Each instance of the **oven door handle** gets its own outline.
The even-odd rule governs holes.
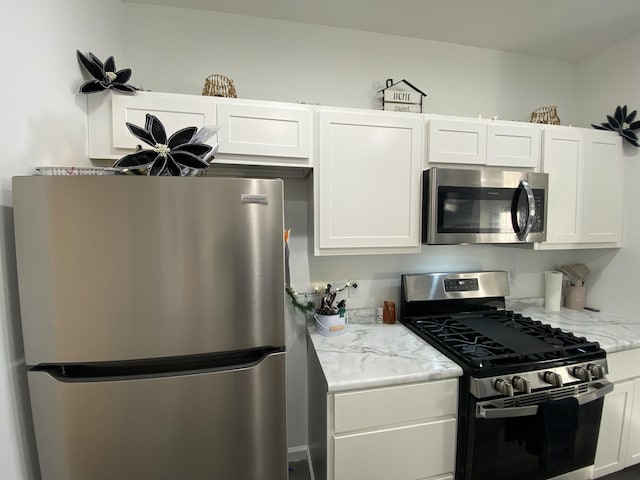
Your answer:
[[[527,203],[527,217],[526,222],[523,228],[515,233],[520,241],[525,241],[533,226],[535,219],[535,197],[532,188],[527,180],[522,179],[517,189],[522,189],[526,195]],[[517,226],[517,202],[514,201],[512,208],[512,217],[514,226]]]
[[[538,414],[538,405],[532,405],[520,407],[488,408],[481,404],[478,404],[476,410],[476,418],[482,418],[487,420],[514,417],[532,416]],[[610,382],[605,380],[592,383],[595,388],[594,390],[584,394],[574,396],[578,401],[579,405],[585,405],[603,397],[614,390],[614,385]],[[484,404],[490,404],[489,401]]]

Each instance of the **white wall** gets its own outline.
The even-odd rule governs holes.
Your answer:
[[[87,165],[86,98],[75,93],[83,78],[75,55],[76,49],[93,52],[103,59],[110,54],[120,56],[121,0],[31,0],[27,2],[0,0],[3,20],[0,35],[3,69],[0,93],[0,126],[3,148],[0,166],[0,324],[0,446],[0,477],[4,480],[31,480],[39,477],[31,435],[21,335],[16,281],[11,192],[11,176],[29,174],[36,165]]]
[[[590,300],[604,309],[624,315],[638,318],[638,272],[640,272],[640,225],[638,211],[638,193],[640,181],[640,150],[624,142],[625,162],[625,186],[624,247],[618,252],[609,252],[594,257],[589,265],[595,272],[593,281],[589,287]],[[580,103],[579,114],[585,126],[606,122],[606,114],[612,115],[617,105],[627,105],[630,110],[640,110],[640,65],[635,59],[640,48],[640,35],[636,35],[595,56],[589,58],[577,66],[579,97],[584,100]]]
[[[206,76],[217,73],[233,78],[239,97],[245,98],[292,102],[300,101],[346,107],[377,108],[380,100],[376,93],[388,78],[408,80],[426,93],[425,111],[445,114],[489,117],[498,116],[503,119],[525,120],[534,108],[557,103],[561,120],[566,124],[576,122],[575,67],[566,63],[495,51],[430,41],[305,24],[194,10],[126,4],[126,62],[135,69],[132,83],[154,91],[201,94]]]

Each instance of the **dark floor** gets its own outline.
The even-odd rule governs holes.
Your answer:
[[[604,477],[600,477],[600,480],[636,480],[640,479],[640,463],[639,465],[633,466],[623,470]]]
[[[306,460],[302,460],[289,463],[289,480],[310,480],[310,475],[307,462]],[[634,466],[604,477],[600,477],[600,480],[640,480],[640,464],[635,466]]]
[[[311,480],[307,460],[298,460],[300,461],[290,462],[289,465],[289,480]]]

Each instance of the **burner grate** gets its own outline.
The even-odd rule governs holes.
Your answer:
[[[543,362],[576,357],[599,350],[599,343],[589,342],[584,338],[510,311],[492,311],[473,312],[409,318],[404,320],[417,334],[437,347],[455,355],[474,368],[517,365],[534,362]]]

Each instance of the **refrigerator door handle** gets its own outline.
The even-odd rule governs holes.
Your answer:
[[[285,352],[283,347],[267,347],[248,351],[218,353],[177,358],[173,357],[158,359],[146,359],[138,361],[110,362],[101,362],[81,364],[45,364],[34,367],[30,370],[45,372],[60,382],[73,382],[103,380],[140,379],[178,375],[234,370],[255,367],[271,354]]]

